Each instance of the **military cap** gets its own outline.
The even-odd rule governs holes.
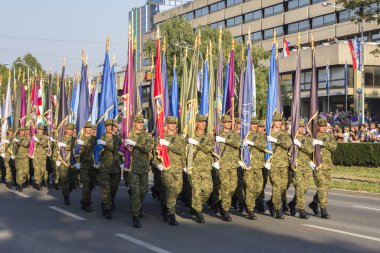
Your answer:
[[[201,122],[206,121],[206,116],[204,115],[197,115],[196,120],[196,122]]]
[[[282,121],[283,119],[281,115],[282,114],[276,113],[275,113],[273,117],[273,121]]]
[[[251,124],[258,124],[259,122],[259,121],[256,117],[252,117],[251,120]]]
[[[235,118],[235,124],[241,124],[241,118]]]
[[[28,126],[25,126],[25,130],[30,130],[30,125],[26,125]]]
[[[326,126],[327,124],[327,120],[324,118],[319,118],[317,122],[318,125],[321,126]]]
[[[39,124],[37,127],[38,130],[44,130],[45,128],[46,127],[42,124]]]
[[[223,115],[221,119],[222,123],[225,123],[232,122],[230,115]]]
[[[140,123],[144,122],[144,118],[142,114],[136,114],[134,117],[134,122],[139,123]]]
[[[67,130],[74,130],[74,128],[75,128],[73,124],[69,123],[71,124],[67,124],[66,127]]]
[[[97,130],[97,125],[95,124],[96,125],[92,125],[91,127],[93,130]]]
[[[261,127],[265,127],[265,121],[264,120],[260,120],[258,126]]]
[[[57,130],[58,128],[56,125],[52,127],[54,128],[53,129]]]
[[[113,120],[113,123],[114,127],[118,127],[118,125],[117,120]]]
[[[304,127],[305,125],[305,123],[303,119],[300,119],[299,123],[299,127]]]
[[[25,127],[23,126],[19,128],[18,131],[25,131]]]
[[[177,118],[173,116],[168,116],[166,120],[166,123],[169,124],[176,124],[177,122]]]
[[[113,120],[112,119],[108,119],[104,121],[105,126],[113,125]]]
[[[84,126],[84,128],[92,128],[92,126],[91,121],[87,121]]]

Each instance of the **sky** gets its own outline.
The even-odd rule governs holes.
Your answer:
[[[127,61],[128,13],[132,8],[141,6],[145,4],[146,0],[66,0],[62,1],[54,0],[3,0],[0,5],[2,22],[0,33],[0,64],[12,64],[17,57],[22,56],[29,52],[38,59],[44,69],[60,73],[64,55],[66,59],[66,70],[68,74],[73,75],[75,71],[80,72],[81,64],[81,53],[83,47],[88,57],[88,65],[93,74],[98,73],[102,69],[95,66],[104,63],[105,51],[105,42],[108,33],[110,37],[110,62],[115,54],[117,63],[121,66],[125,66]]]

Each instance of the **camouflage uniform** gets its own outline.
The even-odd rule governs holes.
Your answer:
[[[232,131],[226,133],[221,131],[220,137],[225,138],[225,143],[220,143],[221,152],[221,156],[219,161],[220,165],[219,175],[220,181],[221,204],[221,208],[224,213],[228,213],[231,205],[231,199],[237,187],[238,182],[237,173],[237,168],[239,167],[240,149],[240,136]],[[224,123],[230,119],[228,115],[228,119],[222,117],[222,122]]]
[[[289,160],[288,151],[292,144],[292,140],[290,135],[287,131],[280,130],[277,132],[272,131],[271,134],[272,137],[277,139],[277,143],[272,143],[273,154],[271,158],[271,169],[269,174],[270,180],[272,184],[272,201],[275,209],[277,210],[281,209],[282,205],[282,201],[281,196],[286,190],[287,185],[288,181],[288,174]]]
[[[240,165],[237,170],[238,181],[237,188],[232,198],[232,206],[237,210],[236,201],[239,207],[239,211],[242,212],[244,209],[245,200],[244,187],[245,189],[244,182],[244,171],[242,167]],[[235,125],[237,124],[241,124],[241,120],[240,118],[236,118],[235,121]],[[240,129],[235,129],[235,133],[239,136],[240,136]]]
[[[57,145],[58,139],[57,141],[57,136],[52,136],[50,140],[51,140],[51,162],[53,178],[53,183],[56,187],[58,185],[59,181],[59,172],[58,168],[59,168],[56,164],[56,163],[58,160],[59,149]]]
[[[129,139],[136,142],[136,144],[133,148],[131,153],[132,157],[131,171],[129,176],[131,193],[131,202],[132,216],[137,217],[140,215],[142,204],[146,195],[148,191],[148,175],[150,167],[150,157],[154,144],[153,139],[149,133],[144,131],[137,134],[133,129],[129,135]]]
[[[48,138],[46,135],[42,134],[40,135],[38,134],[34,136],[38,139],[35,143],[34,160],[33,162],[34,166],[34,180],[37,187],[40,187],[40,185],[45,176],[46,170],[46,161],[48,142]],[[44,129],[42,125],[37,127],[39,128],[37,129]],[[47,178],[44,179],[47,180]]]
[[[247,139],[253,142],[255,145],[250,147],[251,161],[251,169],[246,171],[244,175],[245,189],[245,199],[248,212],[249,211],[253,211],[255,207],[255,201],[260,195],[263,188],[263,177],[262,170],[264,163],[264,157],[267,141],[266,143],[266,138],[264,134],[259,132],[254,133],[249,133]]]
[[[28,179],[29,175],[29,157],[28,152],[30,140],[30,136],[23,135],[18,138],[15,139],[16,145],[16,157],[15,161],[16,173],[16,181],[18,185],[22,188],[26,183]]]
[[[10,157],[13,155],[12,150],[12,143],[10,139],[12,137],[7,136],[7,138],[6,139],[1,142],[3,142],[2,147],[2,151],[1,155],[3,158],[4,163],[5,167],[5,179],[8,186],[10,186],[12,182],[12,173],[10,165]]]

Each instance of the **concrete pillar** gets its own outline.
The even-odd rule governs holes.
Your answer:
[[[361,94],[357,94],[357,92],[356,92],[358,88],[361,88],[361,81],[362,75],[361,71],[355,70],[354,71],[354,105],[354,109],[358,114],[361,110],[361,102],[360,104],[361,98]]]

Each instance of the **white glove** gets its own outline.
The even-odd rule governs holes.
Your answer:
[[[244,168],[245,167],[243,162],[242,161],[238,161],[239,166],[242,168]]]
[[[219,162],[215,162],[211,165],[217,170],[221,169],[220,168],[220,166]]]
[[[131,140],[132,139],[125,139],[125,145],[135,146],[136,144],[136,142]]]
[[[184,167],[183,170],[185,173],[188,173],[187,167]]]
[[[61,164],[61,161],[56,161],[56,165],[58,168]]]
[[[164,139],[160,139],[159,141],[160,145],[169,146],[170,142]]]
[[[163,168],[162,164],[158,164],[160,165],[157,165],[157,167],[159,171],[163,171],[164,170],[164,166]]]
[[[216,142],[220,142],[225,143],[226,140],[227,139],[220,136],[216,136]]]
[[[50,141],[55,142],[55,139],[51,137],[49,137]]]
[[[314,169],[315,171],[316,165],[313,161],[312,161],[311,160],[309,164],[313,171]]]
[[[77,142],[77,144],[82,145],[84,145],[84,141],[83,141],[80,139],[78,139]]]
[[[301,147],[302,144],[301,143],[298,139],[294,139],[293,142],[293,143],[299,147]]]
[[[33,140],[36,142],[39,142],[39,139],[37,137],[33,136]]]
[[[271,164],[266,162],[264,165],[264,167],[268,170],[272,169],[271,168]]]
[[[19,142],[19,139],[15,138],[13,138],[13,142]]]
[[[271,136],[267,136],[267,141],[275,143],[277,143],[277,139]]]
[[[253,146],[254,146],[254,142],[251,141],[247,139],[246,138],[243,142],[243,146],[248,146],[246,145]]]
[[[58,142],[58,147],[66,147],[66,143],[60,142]]]
[[[79,163],[77,163],[73,166],[78,170],[79,170],[81,166],[81,164]]]
[[[193,145],[197,145],[200,143],[198,141],[192,138],[190,138],[189,137],[188,142]]]
[[[1,142],[3,143],[9,143],[9,140],[6,139]]]
[[[97,140],[97,145],[105,145],[106,143],[106,142],[100,139]]]
[[[5,156],[5,153],[1,153],[1,157],[5,158],[6,154]]]
[[[318,145],[322,146],[323,145],[323,141],[317,140],[318,139],[313,139],[312,144],[314,145],[312,146]]]
[[[13,155],[11,157],[12,160],[15,160],[16,157]]]

